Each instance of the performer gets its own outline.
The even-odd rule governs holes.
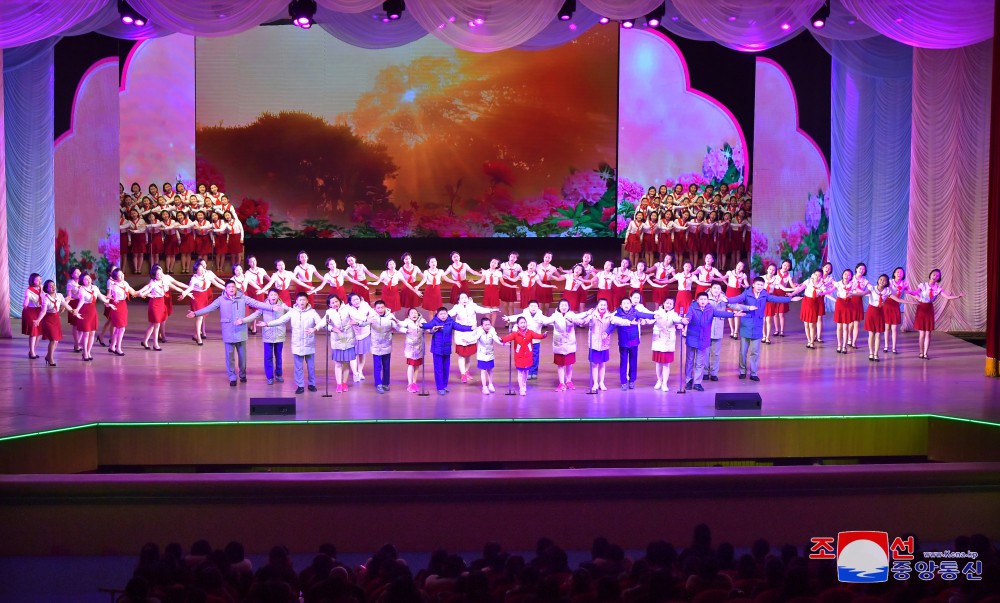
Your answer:
[[[337,393],[346,393],[348,389],[348,372],[357,355],[354,325],[340,297],[335,294],[328,296],[328,308],[318,328],[326,327],[330,332],[331,359],[334,363],[334,374],[337,387]]]
[[[285,323],[262,327],[262,337],[264,348],[264,370],[268,385],[272,385],[274,381],[283,382],[283,348],[286,332]],[[252,328],[257,327],[258,319],[265,323],[275,322],[291,309],[281,301],[277,291],[272,289],[268,293],[265,300],[265,307],[254,311],[245,318],[244,322]]]
[[[634,264],[627,259],[622,259],[619,266],[613,270],[612,298],[609,304],[609,309],[618,307],[622,299],[629,297],[629,292],[633,270],[632,272],[631,268]]]
[[[710,381],[717,382],[720,365],[721,347],[724,333],[725,321],[721,318],[713,318],[711,329],[711,340],[707,360],[707,377]],[[708,304],[718,310],[727,311],[728,298],[723,295],[721,283],[715,282],[711,286],[708,292]]]
[[[66,283],[66,298],[71,306],[75,307],[79,299],[79,278],[83,271],[78,267],[74,267],[70,269]],[[79,354],[82,350],[82,333],[79,329],[74,313],[70,313],[68,319],[68,323],[72,328],[73,341],[74,345],[73,352]]]
[[[641,234],[641,241],[644,261],[646,265],[652,265],[655,261],[658,254],[658,243],[657,239],[660,226],[659,223],[659,215],[657,211],[651,211],[646,222],[643,224]]]
[[[626,228],[625,234],[624,251],[627,253],[629,262],[634,264],[638,259],[643,250],[642,241],[643,228],[645,224],[645,214],[641,211],[636,211],[632,221],[629,222]]]
[[[501,303],[500,295],[501,281],[503,277],[503,273],[499,269],[499,262],[497,258],[490,259],[489,268],[485,269],[480,272],[480,280],[473,284],[483,284],[484,288],[483,306],[490,307],[500,307]],[[491,325],[496,319],[496,313],[490,315]]]
[[[621,300],[619,309],[615,312],[614,316],[619,321],[614,321],[605,329],[608,335],[617,328],[620,357],[620,383],[622,391],[635,388],[637,376],[639,337],[639,321],[643,319],[648,320],[654,319],[654,315],[642,309],[633,307],[631,300],[628,298]]]
[[[36,348],[37,341],[41,334],[41,328],[36,322],[41,314],[42,280],[38,273],[31,273],[28,279],[28,286],[25,291],[23,299],[21,320],[22,324],[21,333],[28,337],[28,359],[37,359]]]
[[[554,294],[556,287],[550,283],[558,273],[558,269],[551,263],[554,255],[550,252],[544,252],[542,262],[538,263],[536,267],[536,280],[535,297],[538,301],[541,309],[543,313],[547,313],[554,300]]]
[[[402,275],[400,282],[402,286],[400,290],[401,294],[401,302],[402,308],[407,310],[419,306],[419,300],[420,296],[415,287],[422,275],[421,269],[412,263],[412,257],[410,253],[406,252],[401,255],[402,266],[400,268]]]
[[[602,270],[594,275],[592,282],[597,288],[597,301],[604,300],[610,308],[614,297],[613,289],[615,280],[615,276],[613,272],[613,263],[610,261],[606,261]]]
[[[82,341],[83,361],[93,361],[92,350],[95,340],[98,327],[98,315],[95,301],[100,300],[113,310],[115,306],[93,283],[93,279],[89,273],[83,273],[79,279],[78,300],[76,306],[76,313],[82,317],[76,324],[77,328],[82,335]]]
[[[473,269],[467,264],[462,262],[460,254],[456,251],[452,251],[449,255],[451,263],[445,271],[444,275],[453,281],[453,286],[451,290],[450,303],[455,304],[458,302],[459,296],[463,292],[471,296],[467,281],[468,275],[482,276],[481,274]]]
[[[426,322],[420,315],[416,308],[410,308],[406,319],[399,324],[397,330],[405,334],[404,351],[407,367],[407,391],[411,393],[417,393],[418,389],[416,382],[416,369],[423,365],[425,352],[424,338],[422,327]]]
[[[215,274],[208,271],[204,264],[200,262],[195,265],[194,272],[187,288],[182,291],[179,300],[182,301],[186,297],[190,296],[190,311],[196,312],[212,304],[211,286],[225,285]],[[195,333],[191,338],[200,346],[204,345],[203,336],[205,332],[204,321],[201,314],[196,314],[197,318],[195,322]]]
[[[822,303],[818,304],[819,316],[817,323],[816,338],[815,343],[823,343],[822,335],[823,319],[826,313],[826,298],[834,289],[834,285],[835,279],[833,275],[833,265],[829,262],[825,262],[821,267],[821,277],[822,289],[824,293],[824,299]]]
[[[128,308],[127,301],[130,296],[138,296],[138,292],[130,286],[125,279],[124,272],[115,267],[110,274],[108,290],[108,295],[114,306],[108,305],[111,310],[109,317],[112,327],[112,331],[108,351],[118,356],[125,356],[121,345],[128,322]]]
[[[440,306],[432,319],[421,326],[422,329],[432,332],[431,351],[433,356],[434,366],[435,384],[439,395],[444,395],[449,391],[448,386],[450,367],[450,358],[452,350],[452,331],[462,331],[471,332],[474,328],[459,324],[449,316],[446,308]]]
[[[293,268],[293,275],[299,284],[295,292],[306,292],[309,296],[309,304],[313,306],[315,302],[313,295],[315,291],[322,287],[322,283],[314,289],[312,284],[314,277],[323,280],[316,267],[308,262],[308,254],[304,251],[300,251],[297,255],[298,264]],[[343,277],[339,282],[340,289],[335,292],[344,300],[343,290]]]
[[[381,273],[376,281],[369,283],[369,287],[374,287],[381,284],[381,298],[384,303],[390,312],[394,314],[398,312],[402,309],[399,283],[402,278],[402,274],[397,270],[395,261],[391,258],[386,261],[386,269]]]
[[[728,306],[744,313],[740,326],[740,346],[739,379],[746,379],[748,370],[752,381],[759,381],[758,364],[761,339],[763,335],[766,312],[766,303],[770,301],[781,304],[786,304],[792,301],[799,301],[800,297],[773,297],[765,291],[765,279],[759,276],[753,279],[752,287],[742,294],[728,298]]]
[[[472,379],[471,370],[471,358],[477,354],[477,343],[478,337],[474,330],[468,332],[460,331],[455,335],[456,351],[458,358],[458,365],[462,383],[466,383]],[[468,293],[463,292],[458,295],[457,302],[448,313],[459,324],[465,325],[475,329],[478,315],[483,314],[491,315],[500,309],[495,307],[491,308],[480,306],[472,301]]]
[[[143,218],[147,225],[147,229],[148,245],[147,250],[150,254],[151,263],[160,263],[160,256],[165,253],[165,247],[164,234],[162,226],[163,215],[160,209],[153,207]],[[167,219],[169,219],[169,212],[167,212]]]
[[[806,348],[814,350],[818,329],[817,324],[822,321],[818,310],[824,302],[825,296],[828,292],[824,287],[821,271],[817,270],[804,282],[804,296],[800,310],[800,318],[803,324],[807,341]]]
[[[224,269],[225,261],[229,246],[230,226],[219,212],[211,212],[212,235],[213,245],[212,249],[215,269],[220,272]]]
[[[892,300],[897,304],[908,304],[912,303],[895,295],[892,290],[888,275],[882,274],[878,278],[874,286],[870,285],[868,290],[869,302],[865,316],[865,329],[868,333],[869,361],[880,362],[878,355],[879,339],[886,327],[884,314],[884,307],[888,301]]]
[[[891,336],[891,350],[893,354],[897,353],[896,349],[897,331],[902,321],[902,315],[899,302],[891,296],[884,301],[883,312],[885,323],[883,352],[888,353],[890,344],[890,334]],[[901,267],[896,267],[893,271],[889,286],[894,298],[904,298],[909,294],[914,294],[906,280],[905,270]]]
[[[524,271],[518,276],[519,286],[519,305],[522,310],[526,309],[530,301],[535,299],[537,276],[537,263],[531,260]]]
[[[305,291],[309,297],[311,306],[314,294],[323,289],[324,286],[329,285],[331,289],[330,294],[335,295],[345,301],[347,296],[345,285],[348,279],[345,271],[338,269],[336,261],[332,258],[327,258],[325,265],[328,271],[321,279],[320,283],[315,287],[311,288],[311,281]],[[303,281],[299,280],[300,284]]]
[[[642,298],[644,297],[644,290],[649,278],[649,271],[644,261],[639,261],[636,266],[635,270],[631,272],[628,293],[629,298],[637,294]]]
[[[515,330],[501,338],[503,343],[514,342],[514,364],[516,369],[520,395],[525,396],[527,392],[527,386],[528,374],[532,367],[533,355],[532,351],[535,347],[534,340],[540,340],[547,337],[547,333],[540,333],[528,330],[527,321],[523,315],[517,319]]]
[[[296,283],[299,287],[299,290],[308,289],[309,285],[297,279],[293,273],[285,269],[285,263],[281,260],[277,260],[275,264],[275,270],[270,279],[262,288],[265,290],[276,289],[283,303],[290,306],[292,305],[290,290],[292,283]],[[327,263],[328,267],[333,263],[333,268],[329,274],[324,278],[324,282],[330,282],[330,276],[335,270],[335,263],[331,258]]]
[[[365,364],[365,355],[371,353],[371,329],[370,324],[375,315],[371,306],[362,300],[360,295],[353,292],[347,296],[347,303],[344,310],[350,320],[354,330],[356,356],[350,363],[354,384],[365,380],[363,372]]]
[[[542,322],[544,317],[536,300],[532,300],[528,302],[528,307],[521,313],[517,315],[504,317],[504,321],[510,324],[516,324],[518,317],[524,317],[527,322],[527,326],[530,331],[541,332]],[[528,373],[528,379],[532,380],[537,379],[540,360],[540,343],[534,343],[532,346],[533,359],[532,364]]]
[[[508,261],[501,264],[499,268],[504,275],[500,284],[500,290],[501,310],[503,314],[508,315],[513,313],[514,305],[517,301],[517,291],[518,281],[522,268],[517,262],[519,256],[517,252],[513,251],[508,255]]]
[[[48,341],[48,350],[45,358],[47,366],[53,367],[57,366],[53,356],[58,343],[62,338],[62,329],[59,314],[62,309],[66,309],[67,313],[74,316],[78,320],[82,320],[82,316],[72,307],[67,299],[57,292],[55,282],[49,279],[43,283],[40,299],[40,312],[34,323],[39,327],[41,339]]]
[[[939,297],[943,297],[948,300],[952,300],[964,297],[964,292],[955,295],[945,291],[941,285],[942,276],[940,269],[933,269],[929,274],[927,282],[918,285],[916,295],[919,301],[913,328],[918,331],[919,337],[920,358],[929,360],[929,350],[931,335],[934,329],[934,314],[933,301]]]
[[[163,251],[167,273],[171,275],[177,257],[180,252],[181,239],[179,223],[173,218],[168,210],[164,209],[161,213],[161,218],[159,224],[159,231],[163,239]]]
[[[678,291],[675,305],[677,313],[686,314],[690,306],[693,299],[692,286],[694,284],[695,278],[691,271],[693,265],[689,262],[684,262],[682,268],[682,272],[676,273],[666,281],[669,282],[677,281],[678,287]]]
[[[685,317],[688,321],[687,328],[687,346],[685,380],[687,388],[697,391],[704,391],[702,382],[707,353],[711,345],[711,332],[715,318],[728,318],[737,313],[717,309],[709,304],[708,293],[702,292],[697,296],[695,306],[689,309]]]
[[[866,277],[867,269],[866,264],[862,262],[857,264],[854,275],[853,282],[857,294],[850,297],[850,313],[851,317],[850,332],[850,346],[857,349],[856,341],[861,323],[865,320],[865,312],[863,304],[863,298],[867,296],[870,287],[870,283]]]
[[[367,304],[371,302],[371,295],[367,277],[377,278],[375,274],[368,270],[366,266],[358,262],[354,255],[348,254],[345,260],[348,267],[345,270],[345,280],[352,282],[352,293],[357,293],[363,301]]]
[[[196,251],[196,247],[194,229],[195,223],[189,218],[188,214],[179,210],[176,214],[176,224],[179,237],[179,251],[181,267],[180,269],[181,273],[190,273],[194,255]]]
[[[452,284],[456,284],[452,280],[445,276],[445,272],[438,268],[436,258],[432,256],[427,259],[427,268],[424,272],[420,282],[416,287],[418,294],[422,299],[422,308],[430,312],[435,312],[437,308],[443,304],[442,288],[442,283],[446,282]],[[420,289],[426,285],[426,291]]]
[[[559,276],[552,276],[551,280],[560,280],[565,282],[563,293],[563,297],[568,303],[570,307],[570,311],[577,312],[582,312],[587,290],[589,290],[591,286],[590,282],[584,277],[584,268],[582,264],[575,264],[571,271]]]
[[[777,273],[777,282],[773,289],[770,293],[775,296],[785,296],[796,288],[791,275],[791,262],[786,259],[781,262],[780,267]],[[773,304],[774,314],[772,318],[775,328],[774,334],[779,337],[785,337],[784,329],[785,321],[785,315],[789,310],[789,304]],[[767,341],[770,342],[770,336]]]
[[[371,319],[370,327],[371,331],[371,349],[373,357],[374,371],[374,379],[376,391],[381,394],[389,391],[390,383],[390,369],[393,331],[399,326],[399,322],[389,310],[384,300],[380,299],[374,302],[374,315]]]
[[[245,271],[245,281],[247,294],[258,301],[264,301],[268,294],[268,290],[264,288],[264,284],[269,280],[267,273],[264,269],[259,267],[255,256],[251,254],[246,257],[247,267]],[[254,322],[250,324],[250,332],[256,334],[256,324]]]
[[[539,318],[539,325],[553,326],[553,353],[559,381],[555,391],[575,390],[572,380],[573,368],[576,361],[577,340],[575,329],[584,318],[584,314],[572,312],[570,302],[564,298],[558,303],[556,311],[550,316]]]
[[[226,370],[231,388],[236,386],[237,372],[232,363],[232,357],[234,352],[238,358],[238,376],[241,383],[247,383],[246,370],[246,357],[247,327],[245,323],[248,315],[247,306],[260,310],[267,309],[268,305],[240,294],[232,280],[225,283],[224,295],[217,298],[210,304],[197,310],[188,311],[187,318],[194,318],[199,317],[215,310],[219,311],[221,331],[221,337],[225,347]]]
[[[205,211],[199,210],[194,213],[195,220],[191,227],[194,237],[194,255],[200,258],[206,259],[213,253],[213,242],[212,238],[213,224],[207,220]]]
[[[665,392],[669,391],[670,366],[674,359],[676,340],[676,332],[687,320],[674,311],[674,299],[667,298],[654,313],[654,325],[652,339],[652,358],[655,365],[656,382],[653,389]]]
[[[706,253],[704,259],[704,264],[698,267],[694,272],[695,279],[698,283],[694,295],[709,290],[713,281],[724,281],[725,277],[718,269],[714,267],[714,256],[710,253]]]
[[[147,314],[149,324],[141,347],[147,350],[151,349],[160,352],[159,339],[161,327],[168,317],[167,307],[165,299],[169,297],[171,289],[181,293],[185,291],[173,277],[164,274],[159,265],[153,265],[151,269],[149,283],[137,292],[138,295],[149,299]],[[150,336],[154,336],[152,348],[149,344]]]
[[[589,327],[588,343],[589,347],[589,360],[591,364],[591,394],[599,391],[608,391],[604,381],[607,363],[609,359],[610,337],[608,331],[609,325],[616,324],[617,319],[609,312],[606,299],[599,299],[596,307],[587,312],[580,321],[580,325]]]
[[[675,273],[675,270],[672,264],[674,258],[670,253],[666,253],[661,261],[653,265],[652,270],[652,278],[650,282],[653,287],[652,300],[657,306],[662,306],[663,301],[668,297],[667,284]]]
[[[235,209],[223,210],[223,218],[227,225],[228,231],[228,247],[226,251],[230,256],[231,265],[237,265],[242,264],[243,259],[245,230],[242,224],[236,216]],[[225,198],[228,205],[228,198]]]
[[[147,240],[146,236],[147,224],[142,218],[137,208],[133,207],[129,212],[129,218],[125,227],[129,242],[128,252],[131,256],[132,260],[133,274],[137,274],[142,270],[143,262],[143,256],[147,250]]]
[[[744,271],[746,267],[742,261],[738,261],[733,269],[725,273],[724,277],[726,285],[725,297],[733,297],[739,295],[749,287],[748,277]],[[738,333],[740,326],[740,319],[735,317],[728,320],[730,329],[730,337],[735,340],[739,339]]]
[[[282,313],[279,317],[269,320],[260,320],[255,324],[262,329],[265,339],[277,339],[280,330],[280,336],[283,341],[286,322],[290,325],[292,333],[292,350],[294,366],[294,378],[296,385],[296,394],[303,394],[307,385],[311,392],[317,392],[315,370],[315,356],[316,352],[315,331],[326,326],[325,321],[309,303],[307,294],[303,292],[298,293],[293,307],[289,308],[280,301],[275,291],[271,290],[268,295],[270,308],[261,309],[264,316],[275,313],[280,307]],[[277,355],[277,371],[273,376],[281,383],[281,341],[273,348]],[[268,384],[272,384],[272,374],[267,372]],[[265,354],[265,368],[270,357]]]
[[[479,367],[483,394],[488,395],[495,392],[495,387],[493,381],[493,373],[495,362],[495,353],[494,344],[507,345],[500,339],[492,325],[491,318],[483,316],[480,320],[480,326],[472,333],[476,338],[477,367]]]
[[[850,343],[851,325],[853,321],[852,297],[865,294],[856,287],[853,279],[855,274],[849,269],[845,269],[842,273],[842,280],[833,283],[833,291],[836,295],[835,300],[834,320],[837,326],[837,353],[847,354],[847,348]]]

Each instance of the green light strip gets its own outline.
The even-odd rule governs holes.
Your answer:
[[[32,432],[21,434],[0,437],[0,442],[4,442],[8,441],[33,437],[50,435],[64,432],[80,430],[98,426],[100,423],[89,423],[80,425],[58,428],[36,432]]]

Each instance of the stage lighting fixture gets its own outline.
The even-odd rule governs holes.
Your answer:
[[[293,24],[304,29],[309,29],[315,22],[315,16],[317,9],[317,4],[315,0],[292,0],[289,4],[288,8],[289,16],[291,17]]]
[[[610,22],[610,18],[603,16],[599,18],[599,23],[602,24],[607,24]]]
[[[621,21],[621,27],[625,29],[631,29],[633,28],[635,23],[635,19],[625,19]]]
[[[664,4],[660,4],[657,8],[646,14],[646,22],[648,27],[653,28],[658,27],[660,23],[665,15],[666,9]]]
[[[563,21],[567,21],[571,20],[576,9],[576,0],[565,0],[562,7],[559,12],[558,15],[559,20]]]
[[[385,12],[388,19],[392,21],[400,19],[405,8],[405,4],[404,0],[387,0],[382,4],[382,8]]]
[[[811,24],[814,29],[821,29],[825,26],[830,14],[830,4],[825,2],[814,14],[811,19]]]
[[[147,22],[146,18],[133,9],[126,0],[118,0],[118,10],[123,23],[139,27],[144,26]]]

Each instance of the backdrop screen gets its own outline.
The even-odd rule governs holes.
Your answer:
[[[196,39],[196,138],[198,182],[217,183],[238,209],[250,236],[289,237],[454,237],[611,236],[616,217],[616,134],[618,75],[618,27],[595,27],[571,43],[541,51],[510,50],[483,54],[460,51],[430,36],[399,48],[374,50],[355,48],[321,31],[278,26],[257,28],[232,37]]]

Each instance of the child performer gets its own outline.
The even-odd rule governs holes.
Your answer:
[[[352,292],[347,299],[347,304],[344,308],[354,328],[355,346],[356,357],[350,363],[354,384],[365,380],[363,373],[365,362],[365,355],[371,353],[371,333],[370,322],[375,315],[373,309],[368,303],[364,302],[359,294]]]
[[[314,293],[321,290],[324,286],[329,285],[331,289],[331,294],[346,300],[347,296],[345,286],[345,282],[349,280],[344,270],[338,269],[336,261],[332,258],[328,258],[325,263],[328,270],[327,274],[323,275],[319,284],[315,287],[308,290],[307,293],[312,301]]]
[[[537,263],[534,261],[529,261],[525,270],[519,276],[519,305],[522,310],[526,309],[530,301],[535,299],[535,295],[537,278]]]
[[[902,320],[902,315],[899,303],[892,297],[886,299],[883,308],[885,323],[883,350],[887,354],[890,350],[890,334],[891,336],[891,352],[896,355],[897,332]],[[893,295],[897,298],[903,298],[912,292],[906,280],[905,270],[901,267],[897,267],[893,271],[889,285]]]
[[[267,307],[258,309],[245,318],[246,323],[256,325],[255,319],[259,317],[263,323],[274,323],[274,326],[265,326],[262,331],[262,336],[264,348],[264,370],[268,385],[272,385],[274,381],[283,382],[283,348],[286,332],[285,323],[278,320],[292,309],[282,302],[276,290],[272,289],[268,292],[264,302]],[[302,366],[296,366],[296,375],[301,376]],[[309,363],[314,362],[310,354]],[[297,383],[301,384],[301,379],[297,379]],[[314,368],[309,371],[314,375]],[[313,375],[312,383],[316,383]],[[314,345],[312,355],[315,353]]]
[[[726,289],[725,294],[727,298],[734,297],[743,293],[749,286],[748,278],[745,272],[745,266],[742,261],[738,261],[733,269],[725,273],[724,277],[726,284]],[[730,329],[730,337],[735,340],[739,339],[740,318],[735,317],[728,320]]]
[[[957,299],[964,296],[964,293],[952,294],[944,290],[940,283],[942,278],[940,269],[933,269],[928,275],[928,282],[919,284],[917,290],[918,306],[913,326],[919,335],[920,359],[930,360],[928,355],[931,337],[934,327],[934,312],[933,303],[939,296],[949,300]]]
[[[308,295],[304,292],[298,292],[294,306],[286,311],[279,317],[269,321],[261,320],[257,322],[257,326],[263,329],[264,339],[268,338],[268,330],[280,328],[282,338],[284,334],[284,323],[290,324],[292,333],[292,349],[294,364],[294,378],[297,388],[295,394],[303,394],[306,385],[311,392],[316,392],[315,359],[316,350],[315,331],[327,325],[308,301]],[[280,308],[287,308],[273,290],[269,292],[267,302],[271,308],[262,310],[265,316],[276,311]],[[273,376],[280,380],[280,344],[278,344],[278,372]],[[272,375],[268,373],[268,384],[272,383]],[[264,356],[266,364],[268,356]],[[254,316],[256,312],[246,319]]]
[[[506,315],[512,314],[514,309],[514,305],[517,301],[517,289],[518,283],[517,279],[522,271],[522,268],[517,262],[519,256],[517,252],[513,251],[509,254],[508,261],[501,264],[499,268],[503,274],[502,280],[500,284],[500,296],[502,312]]]
[[[358,262],[354,255],[348,254],[345,260],[348,266],[345,270],[345,278],[353,284],[352,289],[352,293],[357,293],[366,304],[371,303],[371,295],[367,277],[377,278],[375,274],[368,270],[366,266]]]
[[[386,263],[386,268],[379,276],[377,281],[368,283],[370,287],[381,285],[381,298],[390,313],[394,314],[398,312],[402,309],[399,283],[403,275],[397,270],[395,260],[389,259]]]
[[[599,299],[595,308],[586,313],[580,321],[581,326],[589,327],[588,343],[589,347],[589,360],[591,364],[591,394],[599,391],[608,391],[604,381],[607,363],[609,359],[610,337],[608,330],[609,326],[617,319],[608,311],[607,300]]]
[[[195,312],[209,305],[212,301],[211,287],[219,285],[217,276],[209,275],[204,263],[200,262],[195,265],[195,271],[190,280],[188,287],[182,291],[179,300],[190,295],[190,311]],[[203,315],[198,315],[195,321],[195,333],[192,338],[199,346],[203,345],[202,336],[205,331]]]
[[[550,283],[559,270],[551,263],[553,255],[550,251],[543,254],[543,260],[536,267],[536,280],[535,297],[539,302],[540,307],[543,313],[547,313],[554,298],[554,291],[556,287]]]
[[[823,303],[828,292],[824,287],[821,271],[817,270],[803,284],[805,288],[800,311],[800,318],[803,324],[807,340],[806,348],[815,350],[815,345],[817,329],[817,323],[822,320],[818,310]]]
[[[485,269],[480,272],[480,280],[473,284],[483,284],[484,288],[483,306],[499,308],[502,302],[500,298],[501,282],[504,274],[499,269],[499,263],[498,259],[494,258],[490,260],[489,268]],[[490,315],[492,324],[496,319],[496,313]]]
[[[456,351],[458,358],[458,365],[462,384],[472,380],[471,369],[471,358],[477,355],[477,341],[479,337],[475,331],[468,332],[460,331],[455,335]],[[477,315],[482,314],[487,314],[491,315],[499,309],[483,307],[471,301],[469,294],[463,291],[458,295],[457,302],[448,313],[459,324],[469,326],[476,329]]]
[[[718,269],[714,267],[714,257],[711,253],[707,253],[704,258],[704,264],[698,267],[694,272],[695,278],[699,283],[696,287],[694,294],[695,296],[704,291],[708,291],[713,281],[722,281],[726,279]]]
[[[452,350],[452,337],[453,331],[462,331],[471,332],[474,328],[459,324],[448,315],[447,309],[442,306],[438,308],[435,315],[432,319],[421,326],[422,329],[432,332],[431,351],[433,356],[434,366],[435,384],[439,395],[444,395],[449,391],[448,386],[450,367],[450,358]]]
[[[674,299],[667,298],[654,313],[654,323],[652,343],[652,358],[655,365],[655,371],[657,380],[654,386],[654,390],[669,391],[670,366],[674,359],[676,340],[676,332],[687,321],[681,315],[674,311]]]
[[[639,319],[653,320],[654,315],[642,309],[635,308],[630,298],[621,300],[619,309],[613,314],[616,319],[605,329],[608,335],[617,328],[620,357],[620,383],[622,391],[629,389],[634,389],[637,376],[639,337]]]
[[[682,272],[676,273],[666,282],[676,281],[678,284],[678,289],[675,306],[678,313],[685,314],[693,301],[693,296],[692,285],[694,284],[695,278],[691,271],[693,265],[689,262],[684,262],[682,268]]]
[[[92,277],[87,273],[83,273],[79,279],[78,302],[76,306],[77,313],[82,317],[77,323],[78,330],[82,333],[82,341],[83,361],[93,361],[92,351],[98,327],[98,314],[96,308],[96,303],[99,299],[114,311],[115,306],[93,283]]]
[[[641,211],[636,211],[634,215],[633,220],[628,223],[625,234],[624,250],[631,264],[636,263],[643,251],[642,242],[643,229],[646,224],[645,219],[645,214]]]
[[[480,326],[472,333],[476,338],[476,346],[477,366],[480,371],[483,394],[488,395],[494,393],[493,373],[495,362],[495,356],[494,343],[505,345],[492,327],[492,322],[490,318],[485,316],[480,319]]]
[[[301,292],[306,292],[309,296],[309,304],[314,306],[315,302],[312,292],[316,290],[312,285],[314,277],[323,280],[316,267],[308,262],[308,255],[304,250],[297,253],[297,259],[298,263],[293,270],[293,275],[299,284],[296,293]]]
[[[417,295],[422,297],[422,307],[429,312],[435,312],[437,308],[443,304],[442,285],[444,282],[455,284],[452,280],[445,276],[445,272],[439,269],[437,265],[437,261],[435,257],[429,257],[427,261],[427,267],[420,282],[416,287]],[[422,292],[419,290],[426,285],[426,290]]]
[[[543,325],[549,325],[553,327],[553,345],[554,363],[557,368],[559,383],[554,391],[575,390],[572,381],[573,366],[576,361],[577,340],[575,329],[585,315],[572,312],[570,303],[567,299],[563,299],[558,303],[556,311],[550,316],[541,318],[538,322]]]
[[[137,292],[138,295],[149,299],[147,313],[149,325],[142,343],[142,347],[147,350],[152,349],[160,352],[159,341],[160,331],[169,316],[166,301],[170,296],[170,291],[172,290],[182,293],[186,290],[172,277],[164,274],[159,265],[152,265],[151,270],[151,279],[149,283]],[[153,348],[149,347],[149,339],[153,335]]]
[[[37,359],[36,348],[37,341],[41,334],[41,330],[36,321],[41,313],[42,279],[38,273],[32,273],[28,280],[28,286],[24,294],[22,309],[22,334],[28,337],[28,359]]]
[[[529,372],[532,367],[533,356],[532,352],[537,344],[532,344],[533,340],[540,340],[547,337],[547,333],[540,333],[528,330],[527,320],[524,316],[520,316],[517,321],[515,330],[500,339],[504,342],[514,342],[514,364],[517,370],[518,383],[521,396],[525,396]]]
[[[857,292],[853,279],[854,273],[849,269],[845,269],[842,274],[842,280],[833,283],[833,290],[835,297],[834,321],[837,328],[837,353],[847,354],[847,348],[850,343],[850,331],[853,318],[851,309],[852,297],[865,294]]]
[[[331,358],[334,362],[334,375],[337,386],[336,393],[346,393],[348,389],[347,377],[349,369],[356,357],[354,326],[340,297],[336,295],[329,295],[328,300],[328,308],[317,328],[326,327],[330,332]]]
[[[59,315],[62,309],[66,309],[68,313],[75,316],[78,320],[82,319],[80,313],[72,307],[67,299],[57,292],[54,280],[48,280],[43,283],[40,299],[40,311],[34,322],[39,329],[41,338],[48,341],[48,350],[45,358],[47,366],[53,367],[57,366],[53,356],[58,343],[62,338],[62,328]]]
[[[116,268],[110,273],[108,296],[114,305],[109,317],[112,327],[112,331],[108,351],[120,357],[125,355],[122,349],[122,341],[128,322],[128,310],[127,301],[130,296],[137,296],[138,292],[131,287],[125,280],[124,273],[121,269]]]
[[[876,285],[869,285],[869,302],[865,316],[865,329],[868,333],[869,361],[879,362],[878,353],[879,339],[885,329],[884,306],[891,298],[897,304],[908,304],[913,303],[900,298],[893,293],[889,283],[888,275],[883,274],[878,277]]]
[[[653,288],[652,296],[652,300],[657,307],[661,306],[664,301],[668,297],[667,284],[675,272],[674,268],[672,264],[673,258],[672,254],[666,253],[663,257],[662,261],[658,262],[652,266],[652,278],[648,280]]]
[[[866,264],[862,262],[857,264],[854,275],[853,282],[856,294],[851,297],[850,308],[851,317],[850,334],[850,346],[857,349],[856,341],[861,324],[864,320],[865,316],[865,312],[863,304],[863,298],[867,296],[870,288],[870,282],[866,277],[867,269]]]
[[[552,276],[550,280],[560,280],[565,282],[563,293],[564,298],[569,304],[570,311],[575,312],[581,312],[586,298],[586,292],[590,289],[591,285],[584,275],[584,269],[582,264],[575,264],[571,271],[559,276]]]
[[[451,262],[445,272],[445,276],[451,279],[453,283],[450,298],[450,303],[454,304],[458,303],[460,293],[465,293],[471,297],[471,293],[468,286],[467,278],[469,274],[480,277],[481,273],[474,270],[466,263],[462,262],[460,254],[456,251],[452,251],[449,255]]]
[[[419,294],[415,287],[422,275],[421,269],[412,263],[412,256],[409,252],[404,252],[401,257],[402,265],[400,268],[401,276],[400,283],[402,286],[400,290],[401,296],[401,306],[408,312],[410,308],[414,308],[419,306]]]
[[[400,324],[382,299],[374,301],[374,315],[371,319],[370,325],[371,333],[371,346],[374,368],[374,379],[376,391],[381,394],[389,391],[390,383],[390,366],[392,346],[392,333]]]
[[[822,289],[825,296],[834,290],[834,285],[835,279],[833,275],[833,265],[829,262],[825,262],[821,267],[822,276],[821,277]],[[819,317],[816,323],[816,343],[823,343],[822,335],[823,323],[823,318],[826,313],[826,297],[824,297],[823,303],[818,304]]]
[[[407,391],[414,394],[418,391],[415,372],[417,368],[423,365],[425,352],[424,337],[422,326],[426,322],[420,315],[419,311],[415,308],[409,308],[408,317],[399,324],[397,330],[405,334],[404,353],[407,366]]]
[[[509,324],[514,324],[518,318],[522,317],[526,319],[528,330],[536,332],[541,332],[542,321],[544,317],[536,300],[530,300],[527,307],[522,313],[517,315],[504,317],[505,322]],[[533,361],[528,374],[528,379],[532,380],[537,379],[540,359],[540,343],[536,343],[532,344]]]

